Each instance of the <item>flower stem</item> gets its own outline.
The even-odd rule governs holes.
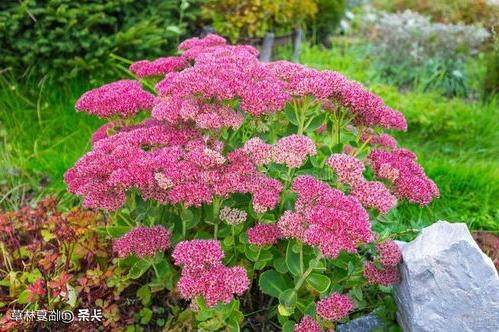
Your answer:
[[[295,285],[294,290],[297,291],[300,289],[306,279],[310,274],[313,271],[314,267],[315,264],[309,264],[309,266],[306,271],[302,274],[300,278]],[[319,253],[316,258],[314,263],[318,263],[323,257],[322,253]]]

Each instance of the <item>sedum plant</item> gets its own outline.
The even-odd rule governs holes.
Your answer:
[[[284,61],[261,64],[254,47],[229,45],[219,36],[209,35],[203,39],[193,38],[179,44],[180,56],[138,61],[129,67],[138,80],[122,80],[88,91],[76,103],[77,111],[89,113],[110,120],[92,136],[92,149],[64,174],[69,191],[82,197],[85,207],[111,211],[115,223],[107,229],[115,237],[114,248],[134,279],[154,270],[155,287],[161,285],[190,302],[195,313],[197,328],[204,330],[238,330],[243,322],[243,309],[250,306],[252,294],[260,292],[270,297],[268,315],[276,315],[284,330],[317,331],[348,319],[349,315],[367,311],[384,304],[388,286],[398,281],[399,249],[388,236],[375,234],[372,225],[396,206],[398,199],[425,206],[438,195],[438,189],[419,166],[413,153],[400,147],[385,130],[406,130],[407,124],[403,115],[384,104],[380,98],[337,72],[316,70]]]

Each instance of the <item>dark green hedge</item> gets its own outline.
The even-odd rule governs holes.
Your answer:
[[[0,0],[0,69],[8,67],[37,75],[53,74],[67,76],[74,76],[80,72],[103,73],[108,70],[111,53],[132,59],[161,55],[174,50],[179,37],[183,34],[196,6],[189,6],[186,0],[60,0]]]

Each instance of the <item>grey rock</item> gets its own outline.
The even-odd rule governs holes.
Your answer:
[[[336,332],[372,332],[376,330],[382,330],[385,325],[378,317],[375,313],[371,313],[364,316],[359,317],[345,324],[338,325],[336,328]]]
[[[462,223],[449,223],[445,221],[438,222],[422,230],[418,237],[410,243],[398,242],[401,248],[403,261],[400,265],[401,283],[395,287],[394,292],[398,308],[398,322],[406,332],[419,331],[474,331],[495,332],[499,331],[499,277],[491,259],[484,254],[473,239],[466,225]]]

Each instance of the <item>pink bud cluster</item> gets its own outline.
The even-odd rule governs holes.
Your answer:
[[[247,213],[244,211],[236,208],[224,207],[219,211],[219,216],[220,220],[225,222],[230,225],[238,225],[246,221],[247,217]]]
[[[266,65],[269,68],[283,80],[287,83],[286,88],[290,95],[295,96],[312,96],[323,102],[323,105],[330,105],[331,111],[338,111],[338,107],[343,107],[354,116],[354,123],[364,126],[371,127],[376,126],[401,130],[407,130],[407,125],[406,120],[402,114],[393,110],[384,104],[381,98],[366,90],[358,83],[347,79],[342,75],[336,72],[330,71],[320,71],[284,61],[279,61],[270,63]]]
[[[125,202],[125,191],[137,188],[145,199],[153,199],[164,204],[175,204],[182,203],[188,206],[198,206],[211,202],[214,196],[226,197],[234,193],[252,193],[254,210],[261,213],[274,208],[279,201],[282,184],[258,171],[256,166],[242,150],[235,150],[226,156],[222,155],[223,143],[203,136],[200,132],[192,128],[179,128],[154,120],[149,120],[139,125],[122,128],[112,136],[96,141],[91,152],[80,159],[74,167],[66,172],[65,178],[69,191],[84,197],[84,206],[91,208],[103,208],[114,211]]]
[[[303,165],[304,162],[308,156],[316,155],[316,148],[314,143],[309,137],[301,135],[291,135],[282,138],[278,140],[274,147],[273,152],[273,158],[276,163],[281,164],[286,164],[290,168],[297,168]]]
[[[396,197],[392,195],[387,187],[382,183],[378,181],[367,181],[363,180],[356,183],[352,187],[351,195],[357,198],[362,204],[364,206],[368,208],[373,208],[379,210],[382,214],[386,214],[388,212],[397,205],[397,201]]]
[[[351,299],[346,295],[338,293],[333,293],[326,298],[321,300],[316,303],[316,311],[319,316],[326,320],[335,321],[341,320],[342,318],[346,317],[353,308],[353,303]]]
[[[385,133],[377,135],[370,133],[364,133],[361,137],[361,141],[366,142],[367,142],[372,145],[376,145],[390,149],[395,149],[397,146],[397,142],[395,138],[390,135]]]
[[[274,162],[287,165],[290,168],[300,168],[308,157],[316,154],[316,148],[314,142],[309,137],[302,135],[291,135],[279,139],[275,145],[267,144],[261,139],[257,137],[251,139],[246,142],[242,149],[255,163],[260,166]]]
[[[255,245],[260,246],[271,245],[276,243],[279,239],[281,234],[279,229],[277,225],[273,224],[258,224],[253,227],[248,229],[247,234],[249,243]]]
[[[134,115],[141,110],[150,110],[153,105],[154,99],[153,95],[143,90],[142,86],[138,81],[130,80],[120,80],[89,91],[80,97],[76,103],[76,111],[85,112],[102,117],[109,117],[114,116],[129,117]]]
[[[357,246],[362,243],[372,242],[373,238],[368,214],[355,197],[348,196],[311,176],[297,176],[292,185],[292,189],[298,195],[294,212],[287,212],[279,219],[277,224],[283,237],[292,237],[297,238],[310,245],[318,246],[322,253],[327,257],[334,258],[343,250],[351,253],[356,252]]]
[[[158,76],[166,74],[172,72],[184,69],[188,64],[187,59],[183,57],[174,56],[170,57],[162,57],[157,59],[153,61],[145,60],[138,61],[130,65],[129,70],[133,73],[140,78],[152,76]]]
[[[339,182],[352,185],[358,182],[363,180],[363,173],[365,169],[364,165],[361,161],[354,157],[347,154],[333,154],[327,159],[326,164],[334,170],[337,176]]]
[[[376,248],[379,256],[379,260],[382,265],[386,267],[390,267],[397,266],[401,259],[401,252],[399,246],[392,240],[386,240],[376,245]]]
[[[135,255],[141,258],[149,256],[153,256],[157,252],[165,251],[170,245],[171,232],[163,226],[158,225],[153,227],[137,227],[127,233],[113,242],[113,250],[117,253],[119,257],[125,258],[130,255]]]
[[[199,296],[204,298],[209,307],[215,306],[218,302],[229,303],[233,298],[234,294],[238,295],[242,295],[249,286],[250,281],[247,276],[246,271],[243,267],[227,267],[222,264],[222,259],[224,255],[219,241],[213,240],[192,240],[190,241],[182,241],[176,246],[172,254],[175,264],[182,267],[182,273],[177,285],[182,297],[191,300]]]
[[[365,180],[363,174],[365,167],[361,161],[351,155],[345,154],[334,154],[329,157],[326,163],[336,172],[339,182],[351,185],[351,195],[358,199],[365,207],[378,209],[381,213],[386,213],[396,206],[397,202],[396,197],[391,194],[389,189],[382,183],[378,181],[369,181]]]
[[[319,323],[311,317],[305,314],[299,324],[296,324],[294,328],[294,332],[321,332],[323,331]]]
[[[423,169],[416,161],[416,156],[410,151],[403,149],[396,149],[392,151],[372,150],[368,156],[368,159],[372,166],[376,176],[390,180],[393,184],[395,194],[400,198],[404,198],[413,203],[419,203],[421,206],[428,205],[432,199],[439,196],[439,191],[435,183],[426,176]]]
[[[400,274],[397,266],[387,266],[383,268],[377,268],[373,262],[368,261],[364,265],[364,275],[367,279],[370,284],[378,284],[388,286],[399,283],[400,279]]]

